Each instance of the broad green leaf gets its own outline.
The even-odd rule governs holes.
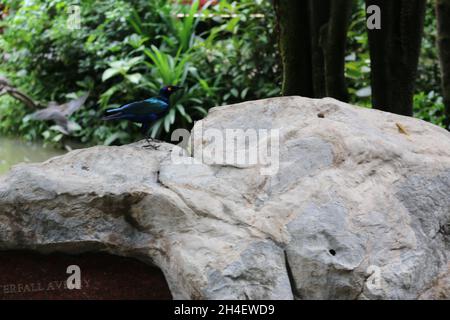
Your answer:
[[[188,123],[192,123],[192,119],[189,114],[187,114],[183,105],[179,104],[176,106],[179,112],[188,122]]]
[[[160,131],[161,130],[161,126],[164,120],[164,118],[163,118],[154,123],[151,128],[151,132],[150,136],[153,138],[155,138]]]
[[[125,134],[122,132],[116,132],[111,135],[105,140],[103,144],[107,146],[112,144],[112,143],[118,139],[123,138]]]
[[[117,61],[110,62],[109,64],[112,68],[119,69],[124,67],[125,65],[125,61],[121,60],[117,60]]]
[[[61,133],[52,138],[53,143],[54,142],[58,142],[62,139],[64,135]]]
[[[142,78],[142,74],[138,73],[133,73],[135,74],[126,75],[126,78],[131,82],[135,84],[138,84]]]
[[[206,116],[208,113],[203,107],[195,106],[191,108],[198,111],[204,116]]]
[[[102,81],[105,81],[109,79],[118,74],[119,74],[119,70],[114,68],[110,68],[105,70],[102,76]]]
[[[175,120],[176,109],[172,108],[169,112],[168,117],[171,125],[172,124],[173,124]]]
[[[164,119],[164,128],[165,132],[169,132],[170,128],[170,118],[168,114]]]

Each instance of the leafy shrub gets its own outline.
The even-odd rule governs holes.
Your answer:
[[[429,93],[421,92],[414,96],[414,116],[421,119],[435,124],[444,127],[445,112],[445,108],[442,96],[441,96],[433,91],[427,92]]]
[[[190,128],[195,120],[203,118],[209,108],[214,106],[277,95],[279,91],[280,74],[275,39],[273,32],[274,18],[270,3],[266,1],[221,1],[218,6],[202,8],[203,17],[194,17],[199,9],[196,1],[192,6],[180,5],[168,0],[98,1],[86,0],[81,3],[81,30],[69,30],[66,25],[69,1],[57,0],[31,0],[27,1],[6,1],[11,13],[3,23],[7,26],[0,46],[8,55],[7,63],[0,69],[17,85],[36,99],[44,103],[53,100],[61,102],[90,90],[91,95],[86,106],[71,117],[82,127],[72,137],[84,143],[96,144],[127,143],[140,138],[138,125],[126,122],[103,122],[99,120],[105,109],[155,95],[163,84],[177,84],[187,88],[184,92],[173,97],[172,108],[166,117],[155,123],[151,130],[152,136],[167,139],[171,131],[177,127]],[[31,111],[17,103],[1,99],[0,132],[23,135],[29,139],[43,138],[49,142],[61,142],[60,133],[52,130],[50,125],[29,120],[24,116]],[[18,116],[13,122],[5,120],[13,113]],[[230,18],[219,17],[225,14],[238,16]],[[180,12],[187,16],[179,17]]]
[[[434,11],[434,2],[430,0],[427,4],[424,34],[416,84],[416,93],[414,97],[414,116],[433,123],[437,125],[443,126],[444,112],[444,108],[442,96],[440,89],[440,79],[438,57],[436,45],[436,38],[437,34],[436,25],[436,19]],[[368,38],[366,31],[366,21],[365,4],[364,0],[358,0],[355,4],[355,8],[348,34],[348,54],[346,64],[346,76],[352,103],[362,106],[371,107],[370,75],[370,60]]]
[[[366,31],[366,21],[365,2],[360,0],[355,3],[355,8],[348,31],[348,41],[346,63],[346,76],[348,88],[350,96],[350,102],[358,105],[370,107],[371,105],[370,68],[370,60],[368,38]]]
[[[172,97],[172,108],[165,118],[155,123],[151,129],[152,136],[167,140],[174,128],[190,128],[195,120],[201,119],[211,107],[279,95],[281,76],[273,8],[269,0],[221,0],[218,5],[199,8],[196,2],[191,6],[181,5],[172,0],[83,0],[81,7],[81,29],[71,30],[67,28],[68,10],[71,0],[5,0],[10,13],[0,24],[5,31],[0,40],[0,49],[4,54],[0,70],[22,90],[44,105],[52,100],[62,102],[80,95],[89,90],[91,94],[85,107],[72,115],[71,119],[81,126],[70,138],[86,144],[125,144],[141,138],[139,126],[125,121],[105,122],[100,120],[105,109],[156,95],[163,84],[178,84],[187,89]],[[435,23],[432,4],[428,5],[426,28],[417,84],[417,94],[414,100],[415,114],[422,119],[442,125],[442,99],[439,93],[439,78],[435,40]],[[368,42],[365,30],[365,9],[363,0],[357,0],[348,37],[348,55],[346,61],[346,76],[352,103],[370,107],[370,64]],[[44,138],[45,142],[64,145],[66,138],[50,124],[31,120],[26,116],[33,111],[7,97],[0,97],[0,134],[21,135],[29,140]]]

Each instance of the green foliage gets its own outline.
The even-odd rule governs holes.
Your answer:
[[[197,1],[192,6],[177,4],[170,0],[95,1],[91,0],[81,1],[81,30],[69,30],[66,25],[70,1],[60,0],[36,0],[20,1],[8,0],[10,13],[5,22],[5,33],[0,46],[10,57],[0,70],[26,93],[44,104],[52,100],[63,102],[86,91],[92,92],[87,105],[72,116],[72,120],[80,124],[81,129],[72,134],[72,138],[88,144],[124,144],[141,138],[138,125],[126,122],[102,122],[100,118],[105,109],[156,95],[162,85],[173,84],[182,86],[186,89],[172,97],[172,108],[165,118],[155,123],[151,129],[152,136],[168,140],[172,130],[179,127],[190,128],[195,120],[203,118],[210,107],[252,99],[257,99],[278,95],[280,76],[274,29],[274,17],[270,3],[266,1],[220,1],[220,5],[199,10]],[[44,138],[46,142],[63,144],[65,138],[50,124],[30,120],[25,116],[32,111],[15,102],[0,97],[0,133],[22,135],[29,139]]]
[[[81,0],[81,30],[71,30],[67,27],[68,9],[72,1],[62,0],[5,0],[10,13],[0,24],[5,29],[0,41],[0,50],[7,59],[0,65],[0,73],[4,73],[16,86],[43,104],[53,101],[64,102],[88,91],[92,92],[86,105],[70,118],[81,126],[70,138],[85,144],[125,144],[141,138],[139,126],[126,121],[104,122],[100,120],[105,109],[157,95],[160,87],[167,84],[176,84],[186,88],[172,97],[172,108],[166,117],[155,123],[151,129],[152,136],[168,140],[174,128],[190,128],[196,120],[203,118],[211,107],[280,95],[281,69],[279,61],[274,13],[270,0],[221,0],[218,5],[205,7],[200,10],[196,1],[192,6],[179,4],[170,0]],[[436,30],[432,2],[427,10],[426,29],[417,84],[417,94],[414,100],[415,115],[423,119],[441,125],[443,104],[439,92],[439,75],[435,42]],[[357,0],[348,37],[348,54],[346,60],[346,76],[352,103],[370,107],[370,64],[365,15],[364,0]],[[31,120],[28,115],[33,111],[4,95],[0,100],[0,134],[19,135],[29,140],[42,139],[48,143],[63,145],[67,139],[52,124]]]
[[[22,107],[18,101],[11,98],[11,97],[6,96],[2,98],[2,102],[0,105],[0,132],[6,135],[14,135],[16,134],[23,135],[26,139],[31,140],[37,139],[42,132],[45,132],[45,124],[41,122],[27,121],[23,121],[26,117],[27,113],[26,109]]]
[[[204,13],[218,16],[214,21],[219,25],[210,34],[198,50],[202,52],[201,60],[197,61],[199,70],[204,70],[209,77],[206,78],[205,88],[209,93],[209,97],[220,96],[223,100],[216,104],[228,104],[280,95],[281,87],[281,69],[278,52],[278,46],[273,9],[269,1],[258,0],[234,2],[220,1],[219,5],[210,8]],[[231,18],[220,18],[226,16]]]
[[[350,98],[350,102],[358,105],[370,107],[371,103],[370,74],[370,60],[368,40],[368,36],[366,30],[366,20],[365,5],[363,0],[359,0],[354,11],[348,33],[348,54],[346,58],[346,76]]]
[[[440,79],[438,57],[436,42],[437,31],[436,26],[436,19],[434,11],[434,2],[430,0],[427,4],[427,10],[425,22],[425,28],[419,65],[416,86],[416,93],[414,97],[414,116],[441,126],[443,126],[444,114],[444,108],[442,96],[440,88]],[[352,103],[362,106],[371,107],[370,74],[370,60],[368,40],[366,29],[366,17],[364,0],[358,0],[355,4],[355,8],[348,34],[348,55],[346,59],[346,76]]]
[[[425,28],[422,46],[421,56],[418,71],[418,77],[416,83],[417,91],[420,92],[414,96],[414,116],[445,128],[445,107],[443,101],[443,95],[441,89],[441,77],[439,60],[438,58],[436,17],[435,10],[435,2],[430,0],[427,4],[425,20]]]
[[[427,92],[429,93],[421,92],[414,96],[414,116],[416,117],[435,124],[444,127],[444,122],[445,116],[444,109],[445,109],[442,96],[437,94],[433,91]]]
[[[418,89],[417,91],[430,92],[434,92],[433,96],[439,91],[441,83],[440,76],[440,72],[437,48],[437,32],[435,8],[435,1],[428,1],[426,10],[424,35],[422,43],[421,54],[416,85]]]

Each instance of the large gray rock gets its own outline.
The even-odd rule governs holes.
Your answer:
[[[75,151],[40,164],[18,165],[0,179],[0,249],[30,249],[42,252],[64,252],[103,251],[137,258],[162,268],[175,298],[204,299],[448,299],[450,295],[449,244],[450,224],[450,133],[423,121],[373,110],[355,107],[331,99],[315,100],[297,97],[289,97],[250,102],[212,109],[207,118],[195,124],[189,149],[197,160],[203,158],[204,163],[195,163],[188,155],[177,159],[179,148],[163,143],[157,151],[141,149],[140,144],[118,147],[97,147]],[[272,129],[279,141],[279,152],[270,154],[280,162],[269,171],[267,157],[256,163],[236,163],[227,158],[212,161],[211,146],[216,140],[204,133],[216,128],[213,135],[231,129]],[[257,143],[257,148],[266,143],[263,133]],[[232,149],[245,149],[245,142]]]

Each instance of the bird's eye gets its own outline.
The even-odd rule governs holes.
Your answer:
[[[172,88],[170,87],[169,86],[168,91],[172,91]]]

